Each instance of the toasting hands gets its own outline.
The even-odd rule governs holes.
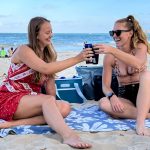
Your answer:
[[[94,56],[94,54],[92,50],[92,48],[85,48],[76,56],[78,57],[83,61],[87,61],[91,59],[92,56]]]
[[[115,48],[109,45],[103,44],[97,44],[93,45],[93,47],[96,55],[97,54],[104,54],[111,53],[112,54],[113,53]]]

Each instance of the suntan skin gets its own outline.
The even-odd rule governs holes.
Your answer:
[[[147,47],[145,44],[141,43],[138,44],[136,49],[131,49],[131,38],[133,34],[133,30],[132,30],[128,32],[122,32],[120,36],[115,35],[114,33],[113,38],[116,44],[116,48],[113,47],[105,44],[97,44],[96,43],[95,48],[99,50],[95,50],[97,54],[106,54],[104,58],[103,67],[103,92],[106,94],[110,92],[112,92],[111,85],[111,79],[113,66],[115,65],[115,60],[116,58],[118,63],[120,74],[120,76],[117,76],[119,84],[119,86],[126,85],[127,85],[131,83],[140,83],[140,85],[138,94],[137,99],[137,107],[134,106],[132,102],[127,99],[120,98],[115,95],[112,96],[110,100],[106,97],[100,99],[99,104],[101,109],[115,117],[137,119],[136,128],[136,130],[137,134],[144,135],[150,135],[149,131],[145,128],[145,123],[144,125],[145,118],[150,118],[150,113],[148,113],[150,108],[150,97],[148,89],[149,89],[150,83],[149,84],[150,77],[146,71],[147,51]],[[115,23],[113,30],[128,30],[128,29],[124,23]],[[135,55],[132,54],[132,51],[134,51]]]
[[[55,96],[55,94],[54,79],[49,79],[47,82],[46,86],[46,90],[48,95],[41,94],[39,95],[27,95],[22,97],[13,118],[14,120],[10,122],[7,122],[0,124],[0,128],[6,128],[18,125],[28,125],[26,124],[32,125],[43,124],[47,124],[57,132],[57,133],[61,135],[63,139],[63,143],[75,148],[83,148],[81,149],[89,148],[92,146],[86,142],[82,141],[78,135],[71,129],[70,129],[64,121],[63,117],[66,117],[69,113],[71,109],[69,104],[65,102],[61,101],[56,101]],[[51,74],[56,73],[72,66],[78,63],[88,59],[87,57],[89,57],[93,56],[91,49],[85,49],[80,53],[78,55],[68,59],[62,61],[50,62],[52,63],[47,63],[41,59],[36,55],[32,49],[25,45],[22,45],[16,50],[12,57],[11,62],[14,63],[18,64],[23,63],[25,64],[34,70],[35,70],[43,74]],[[51,44],[52,32],[51,24],[48,22],[44,22],[41,26],[37,37],[39,41],[41,51],[43,51],[44,47],[50,44]]]

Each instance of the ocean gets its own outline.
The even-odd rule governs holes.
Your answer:
[[[100,43],[106,43],[111,45],[115,45],[115,44],[113,40],[109,35],[108,33],[96,33],[98,34],[92,33],[54,33],[52,40],[52,41],[57,52],[68,51],[81,51],[83,48],[84,42],[93,43],[91,44]],[[28,43],[27,37],[27,33],[0,33],[0,50],[2,46],[3,47],[7,50],[11,47],[13,47],[15,48],[20,45]],[[148,39],[150,42],[150,34],[148,34]]]

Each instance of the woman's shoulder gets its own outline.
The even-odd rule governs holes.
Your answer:
[[[13,56],[12,54],[11,62],[17,63],[21,63],[22,61],[22,59],[27,58],[30,54],[31,53],[33,52],[31,48],[29,46],[25,45],[22,45],[18,46],[15,50]]]
[[[111,61],[110,62],[115,60],[115,59],[114,55],[110,54],[105,54],[104,58],[106,62],[107,61]]]
[[[18,54],[29,54],[31,52],[32,54],[33,50],[27,45],[20,45],[16,50]]]
[[[16,49],[22,50],[26,49],[30,49],[33,50],[26,44],[25,44],[18,46],[18,48]]]
[[[148,50],[148,46],[147,48],[146,44],[142,43],[138,43],[136,47],[136,48],[131,51],[133,55],[140,54],[144,54],[142,53],[146,54]]]
[[[140,49],[146,49],[147,51],[147,45],[143,43],[141,43],[141,42],[137,44],[137,48]]]
[[[116,59],[112,54],[105,54],[104,59],[104,64],[108,64],[106,65],[111,64],[109,65],[114,66]]]

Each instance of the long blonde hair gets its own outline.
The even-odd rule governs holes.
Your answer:
[[[28,33],[29,47],[31,47],[33,51],[34,51],[36,55],[46,62],[47,62],[47,63],[56,61],[57,55],[55,50],[52,44],[44,48],[43,53],[40,49],[39,42],[37,38],[39,32],[42,24],[46,22],[49,22],[50,24],[50,21],[42,17],[34,17],[36,18],[32,18],[29,23],[28,28]],[[34,76],[35,82],[37,82],[41,79],[42,75],[41,73],[37,72],[35,72]],[[52,74],[47,76],[51,77],[53,77],[56,75],[54,74]]]
[[[147,51],[150,55],[150,43],[149,45],[147,37],[146,35],[139,24],[139,22],[133,17],[135,16],[130,15],[125,18],[117,20],[116,23],[125,23],[125,25],[130,31],[130,29],[133,30],[133,35],[131,39],[131,46],[133,49],[136,48],[139,43],[142,43],[146,45],[147,47]]]

